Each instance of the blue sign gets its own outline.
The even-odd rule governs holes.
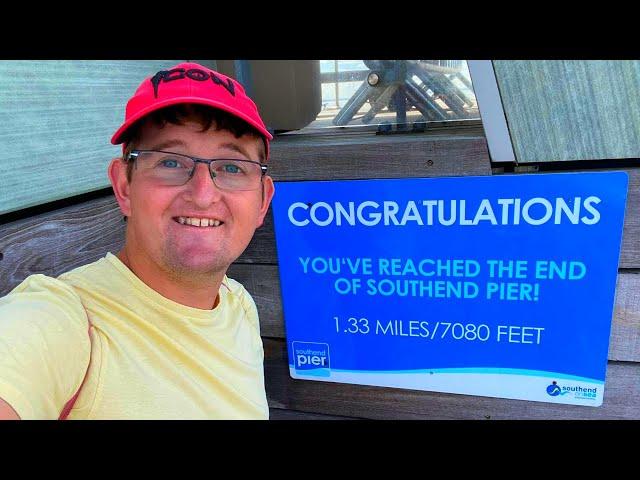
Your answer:
[[[292,378],[594,406],[602,404],[628,179],[625,172],[603,172],[472,177],[341,181],[277,182],[273,208],[290,370]]]

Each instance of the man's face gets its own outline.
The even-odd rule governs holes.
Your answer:
[[[124,212],[128,216],[127,249],[129,256],[135,255],[137,261],[153,262],[155,267],[176,276],[207,274],[226,271],[227,267],[240,256],[250,242],[256,228],[261,226],[273,194],[273,184],[270,177],[264,177],[262,186],[255,190],[247,191],[228,191],[219,189],[212,181],[207,165],[198,163],[192,178],[183,186],[162,186],[134,167],[129,189],[128,202],[120,202]],[[219,158],[260,161],[263,149],[261,139],[247,135],[237,138],[229,132],[210,129],[201,133],[201,124],[187,121],[184,125],[166,124],[163,128],[147,123],[142,127],[141,140],[135,147],[140,150],[164,150],[208,159]],[[180,223],[180,217],[217,220],[221,225],[202,227]]]

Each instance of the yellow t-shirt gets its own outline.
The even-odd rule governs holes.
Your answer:
[[[87,377],[68,419],[268,419],[269,414],[264,385],[263,361],[264,355],[255,303],[241,284],[225,276],[219,291],[220,301],[214,310],[202,310],[182,305],[165,298],[142,282],[115,256],[109,253],[104,258],[61,275],[56,279],[38,274],[30,276],[5,297],[0,298],[0,398],[12,406],[22,419],[56,419],[69,399],[76,393],[89,367]],[[89,319],[92,326],[89,340]]]

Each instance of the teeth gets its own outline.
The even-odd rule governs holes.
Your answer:
[[[216,227],[223,223],[219,220],[205,218],[185,217],[177,217],[177,219],[180,224],[184,224],[201,227],[212,227],[210,226]]]

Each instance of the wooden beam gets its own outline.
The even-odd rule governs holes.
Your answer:
[[[276,408],[270,408],[270,413],[269,420],[357,420],[354,418],[341,416],[317,414],[299,411]]]
[[[270,162],[270,173],[276,181],[324,180],[452,176],[475,175],[491,175],[491,168],[485,136],[477,135],[459,136],[443,135],[374,135],[370,133],[336,136],[327,135],[310,138],[300,135],[292,135],[283,140],[279,139],[273,142]]]
[[[625,217],[620,257],[619,268],[640,268],[640,168],[638,169],[625,169],[629,176],[628,190]]]
[[[40,273],[51,276],[56,276],[69,270],[94,261],[105,255],[107,251],[116,252],[123,246],[125,223],[113,195],[107,197],[60,209],[0,226],[0,251],[2,255],[0,262],[0,296],[5,294],[32,273]]]

